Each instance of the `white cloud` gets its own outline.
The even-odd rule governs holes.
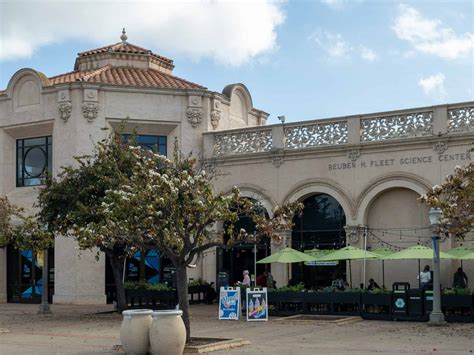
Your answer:
[[[429,76],[425,78],[421,78],[418,82],[418,84],[421,88],[423,90],[424,94],[438,100],[444,100],[447,96],[447,92],[444,86],[445,75],[441,73],[437,73],[437,74]]]
[[[345,40],[341,34],[318,30],[311,34],[308,39],[313,42],[326,53],[329,59],[338,61],[350,59],[354,54],[358,56],[363,60],[371,62],[377,59],[377,54],[371,49],[362,45],[354,46]]]
[[[474,35],[469,32],[458,34],[451,28],[444,25],[440,20],[427,18],[414,8],[406,5],[399,5],[399,14],[392,28],[399,38],[410,43],[416,51],[423,53],[435,55],[445,59],[455,59],[472,55],[474,50]]]
[[[320,2],[326,5],[334,10],[341,10],[345,8],[349,5],[352,5],[361,3],[365,0],[320,0]]]
[[[129,0],[125,2],[117,2],[108,0],[79,2],[38,0],[32,2],[8,0],[0,2],[1,23],[0,40],[0,60],[7,60],[30,56],[40,47],[54,43],[62,43],[72,40],[82,40],[96,42],[98,46],[106,45],[118,42],[122,27],[126,28],[129,41],[134,44],[147,46],[155,52],[163,51],[162,55],[181,55],[197,59],[205,57],[227,65],[240,65],[258,56],[277,49],[277,39],[276,28],[284,22],[285,17],[280,5],[269,0],[261,0],[233,2],[208,0],[175,1],[155,0]]]
[[[367,61],[372,62],[376,60],[378,56],[377,55],[373,50],[362,45],[359,46],[359,51],[361,58]]]

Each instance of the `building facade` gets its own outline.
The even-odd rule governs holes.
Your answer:
[[[77,54],[74,71],[49,78],[34,69],[21,69],[12,76],[5,91],[0,92],[0,195],[7,196],[15,204],[34,212],[33,205],[42,176],[48,171],[57,174],[62,166],[74,164],[74,156],[90,153],[94,145],[112,131],[118,130],[125,118],[124,134],[138,132],[140,145],[164,153],[171,152],[174,139],[178,139],[182,150],[213,161],[222,173],[214,182],[216,191],[229,191],[236,184],[244,195],[261,203],[270,216],[275,205],[298,199],[306,204],[303,216],[295,221],[294,231],[281,231],[281,242],[262,242],[255,248],[259,258],[286,245],[301,249],[336,249],[348,244],[371,248],[388,246],[394,249],[429,242],[427,208],[417,203],[417,198],[433,185],[438,184],[459,165],[471,162],[470,144],[474,141],[474,102],[275,125],[266,125],[268,114],[253,107],[251,95],[243,84],[231,84],[219,93],[173,75],[173,61],[128,42],[124,32],[119,43]],[[50,258],[50,275],[54,285],[53,303],[99,304],[107,301],[108,268],[104,256],[96,260],[94,252],[77,250],[74,240],[57,236]],[[41,284],[39,271],[41,258],[28,251],[0,250],[0,302],[34,301]],[[237,280],[243,269],[253,270],[253,245],[244,244],[229,250],[216,249],[206,252],[189,272],[189,276],[215,282],[220,273],[226,273],[231,283]],[[319,287],[338,275],[347,276],[347,264],[324,266],[271,266],[278,287],[286,284],[290,277]],[[147,255],[137,255],[127,266],[128,276],[132,278],[142,271],[153,283],[167,278],[165,262],[155,250]],[[417,262],[386,262],[385,283],[388,287],[394,281],[408,281],[416,284]],[[353,282],[357,285],[366,278],[382,279],[380,262],[352,263]],[[442,261],[442,283],[449,286],[457,261]],[[457,241],[446,239],[442,244],[442,251],[456,245]]]

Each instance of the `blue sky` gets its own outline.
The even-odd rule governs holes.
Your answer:
[[[218,2],[214,1],[168,2],[138,2],[86,1],[82,3],[36,1],[22,2],[6,0],[0,3],[0,87],[4,89],[13,73],[22,67],[31,67],[50,76],[72,70],[77,52],[118,42],[122,26],[126,27],[129,42],[148,48],[175,61],[174,74],[220,92],[228,83],[241,82],[247,85],[253,97],[254,106],[271,113],[270,122],[275,123],[277,115],[286,115],[288,121],[294,121],[474,100],[474,2],[470,1],[388,1],[340,0],[271,2],[265,1]]]

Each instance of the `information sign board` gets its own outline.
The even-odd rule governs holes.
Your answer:
[[[246,291],[247,321],[268,321],[268,307],[267,288],[256,288],[252,290],[248,288]]]
[[[240,293],[240,287],[235,288],[229,287],[220,287],[219,306],[219,315],[218,320],[238,320],[240,312],[240,304],[241,300]]]

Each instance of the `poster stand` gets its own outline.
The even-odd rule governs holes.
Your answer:
[[[241,309],[240,304],[241,300],[240,287],[220,287],[219,300],[219,311],[218,320],[238,320],[241,315]]]
[[[268,305],[267,288],[256,288],[252,289],[252,291],[249,287],[246,291],[246,299],[247,321],[268,321]]]

